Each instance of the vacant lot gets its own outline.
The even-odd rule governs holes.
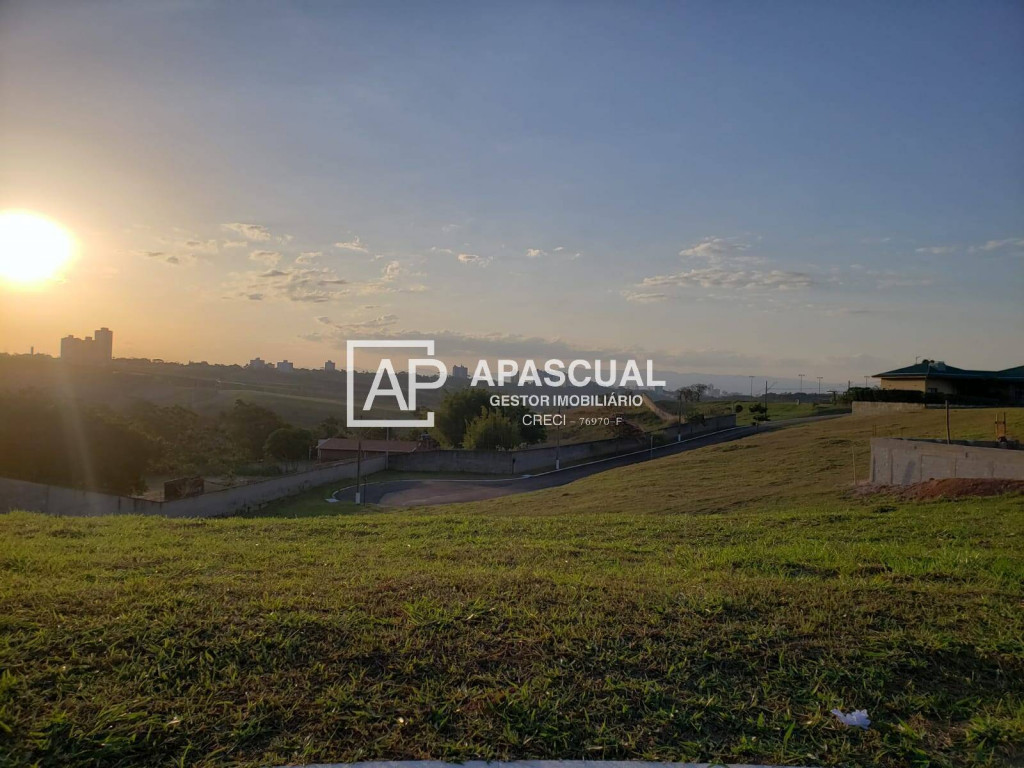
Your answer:
[[[1024,759],[1024,496],[921,502],[849,495],[855,463],[863,479],[871,433],[943,434],[940,411],[810,424],[617,470],[562,488],[478,504],[385,513],[323,505],[324,517],[197,521],[132,518],[73,520],[22,514],[0,516],[0,765],[264,764],[380,758],[589,758],[708,759],[830,765],[1009,765]],[[996,414],[990,411],[958,411],[952,417],[957,437],[989,437]],[[867,709],[874,724],[868,732],[845,729],[828,713],[832,707]],[[1024,411],[1009,412],[1010,433],[1024,434]]]

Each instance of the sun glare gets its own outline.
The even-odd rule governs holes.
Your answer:
[[[0,212],[0,279],[24,286],[31,286],[57,277],[60,271],[72,258],[75,246],[73,237],[60,225],[40,215],[27,211],[8,210]]]

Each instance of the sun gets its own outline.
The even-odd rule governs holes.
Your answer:
[[[32,212],[19,210],[0,210],[0,279],[24,286],[39,284],[55,278],[74,255],[75,242],[71,234],[54,221]]]

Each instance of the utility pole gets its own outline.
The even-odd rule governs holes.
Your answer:
[[[821,392],[821,385],[823,377],[821,376],[817,376],[818,386],[818,396],[820,400]]]
[[[864,378],[864,384],[865,388],[868,388],[868,382],[869,376],[865,375]]]
[[[799,381],[799,391],[802,395],[803,391],[803,385],[802,381],[806,374],[800,373],[799,375],[798,373]]]
[[[750,382],[750,397],[752,401],[753,399],[753,390],[754,376],[749,376]]]

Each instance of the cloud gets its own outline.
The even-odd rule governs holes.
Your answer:
[[[161,262],[172,265],[179,265],[184,261],[181,256],[164,251],[148,250],[134,251],[135,255],[148,259]],[[185,259],[191,261],[193,257],[185,257]]]
[[[932,278],[919,278],[903,276],[896,274],[892,274],[881,277],[876,280],[876,288],[881,289],[916,287],[928,286],[933,284]]]
[[[666,300],[670,297],[665,293],[636,291],[628,290],[624,290],[620,293],[627,301],[635,303],[658,303]]]
[[[361,252],[368,252],[368,248],[364,245],[359,237],[355,236],[351,241],[340,241],[334,243],[334,247],[340,249]]]
[[[223,248],[236,248],[245,247],[249,244],[244,240],[226,240],[221,243]]]
[[[529,248],[526,251],[527,258],[535,259],[547,254],[541,249]]]
[[[281,261],[281,255],[279,252],[266,250],[257,250],[251,252],[249,255],[249,259],[256,262],[262,263],[268,266],[275,266]]]
[[[488,256],[483,257],[475,254],[461,253],[456,257],[460,263],[478,266],[485,267],[492,261],[492,257]]]
[[[436,246],[433,246],[428,250],[433,253],[441,253],[449,255],[453,255],[455,253],[452,249],[444,248]]]
[[[716,267],[713,266],[693,269],[673,274],[648,277],[642,280],[638,287],[646,288],[667,286],[682,288],[695,287],[752,290],[757,289],[780,290],[792,290],[806,288],[814,285],[815,281],[809,273],[783,270],[752,270]]]
[[[250,293],[252,294],[247,294],[246,298],[252,301],[262,301],[264,295],[260,293]]]
[[[385,282],[393,282],[403,271],[399,261],[394,260],[385,265],[381,279]]]
[[[1004,239],[991,239],[982,244],[972,245],[965,247],[961,245],[935,245],[918,248],[914,251],[920,254],[941,255],[965,252],[972,254],[983,253],[989,253],[1007,250],[1014,251],[1024,250],[1024,238],[1006,238]]]
[[[306,252],[302,252],[295,258],[295,263],[303,265],[310,264],[323,256],[323,253],[319,251],[308,251]]]
[[[237,277],[237,286],[229,298],[247,298],[254,294],[259,294],[262,300],[299,302],[304,303],[322,303],[330,301],[349,292],[350,288],[349,283],[328,269],[290,268],[283,269],[277,268],[258,273],[247,273]]]
[[[725,262],[756,261],[756,257],[749,257],[742,255],[751,249],[750,243],[737,238],[706,237],[697,243],[678,252],[680,257],[691,259],[704,259],[713,264],[717,264]]]
[[[200,254],[207,255],[216,254],[219,250],[219,245],[217,240],[211,239],[205,240],[191,239],[182,242],[181,245],[185,250],[188,250],[195,254]]]
[[[235,232],[243,237],[247,240],[260,242],[270,240],[272,236],[269,230],[264,225],[249,223],[234,222],[223,224],[224,228]]]
[[[354,320],[346,322],[333,322],[329,317],[321,317],[315,318],[319,324],[328,327],[326,331],[318,330],[299,337],[309,341],[337,344],[353,337],[373,333],[379,336],[381,331],[395,325],[398,320],[398,316],[394,314],[384,314],[362,320]]]
[[[979,246],[973,246],[968,250],[972,253],[977,252],[989,252],[1007,249],[1017,250],[1024,249],[1024,238],[1011,238],[999,240],[990,240]]]
[[[565,250],[564,246],[558,246],[553,249],[553,252],[558,253],[563,252],[561,251]]]

